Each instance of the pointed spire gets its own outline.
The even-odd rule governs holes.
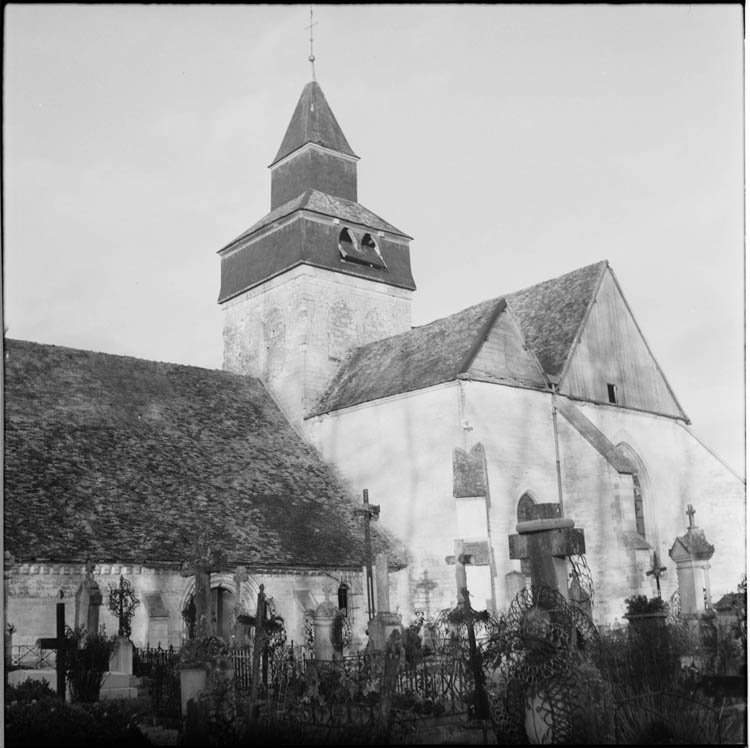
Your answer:
[[[307,143],[314,143],[351,157],[357,158],[347,141],[333,113],[328,104],[321,88],[316,81],[312,81],[305,86],[295,109],[279,150],[271,166],[292,153]]]

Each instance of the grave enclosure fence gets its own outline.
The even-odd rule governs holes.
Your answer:
[[[259,678],[261,706],[260,717],[267,722],[289,720],[321,727],[366,727],[374,725],[381,697],[382,659],[363,652],[332,662],[314,660],[299,646],[285,646],[267,652],[261,659]],[[401,662],[394,685],[393,706],[398,719],[405,720],[463,714],[467,712],[472,687],[472,678],[465,660],[459,657],[431,656],[414,663]],[[180,690],[179,649],[158,647],[134,648],[134,674],[146,678],[155,716],[180,718]],[[236,694],[241,698],[248,697],[251,689],[253,650],[249,647],[230,649]]]

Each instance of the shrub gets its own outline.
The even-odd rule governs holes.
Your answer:
[[[26,703],[40,700],[44,698],[52,697],[56,696],[56,693],[45,680],[40,680],[29,678],[25,680],[17,685],[10,685],[5,688],[5,699],[6,703],[19,702]]]
[[[87,633],[85,627],[77,627],[73,629],[66,627],[66,639],[75,644],[76,648],[65,653],[65,663],[66,679],[70,685],[71,698],[73,702],[92,702],[98,699],[104,673],[108,671],[110,658],[117,643],[116,639],[106,637],[103,625],[98,633]]]
[[[627,609],[627,615],[632,615],[668,612],[668,604],[660,598],[656,597],[649,599],[644,595],[635,595],[625,600],[625,604]]]
[[[56,748],[71,746],[105,746],[109,748],[121,748],[147,746],[151,743],[143,736],[137,725],[149,712],[148,701],[143,699],[119,699],[93,703],[69,704],[56,697],[46,697],[34,702],[5,703],[5,733],[7,747],[18,746],[40,748]]]

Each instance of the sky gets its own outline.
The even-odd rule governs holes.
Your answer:
[[[315,75],[359,161],[359,202],[412,237],[413,324],[417,325],[607,258],[647,341],[699,438],[739,475],[745,472],[743,19],[741,5],[326,5],[314,6]],[[222,366],[222,314],[217,304],[220,249],[270,211],[270,165],[304,86],[310,79],[309,5],[10,5],[5,5],[3,160],[3,308],[8,337],[212,368]]]

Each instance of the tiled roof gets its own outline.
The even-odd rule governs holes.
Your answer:
[[[500,300],[494,299],[471,307],[451,316],[411,330],[355,349],[342,364],[329,390],[311,415],[319,414],[404,392],[420,389],[455,379],[463,369],[472,350],[479,332],[495,310]]]
[[[179,563],[186,559],[199,532],[206,531],[209,541],[225,551],[231,564],[313,568],[360,568],[363,556],[362,521],[352,516],[353,501],[315,451],[298,437],[258,380],[224,372],[8,339],[5,364],[5,548],[21,560],[118,562],[148,565]],[[374,546],[384,551],[391,541],[374,525]],[[391,558],[403,563],[403,552],[391,543]]]
[[[559,376],[564,366],[573,343],[607,266],[607,261],[601,261],[506,296],[509,306],[519,321],[526,343],[535,354],[547,376]]]
[[[517,292],[483,302],[452,315],[404,333],[355,349],[342,364],[331,386],[311,415],[316,415],[453,380],[463,372],[478,338],[503,300],[518,321],[527,346],[536,356],[547,375],[558,375],[565,363],[569,351],[607,266],[607,261],[602,261]]]
[[[324,193],[314,189],[308,189],[295,198],[273,210],[224,247],[220,252],[230,248],[236,249],[242,247],[244,240],[249,238],[261,229],[299,210],[306,210],[373,229],[385,231],[408,238],[410,237],[358,203]]]
[[[284,137],[273,163],[275,163],[307,143],[312,142],[347,155],[355,156],[344,135],[318,83],[312,81],[305,86],[299,99]]]

